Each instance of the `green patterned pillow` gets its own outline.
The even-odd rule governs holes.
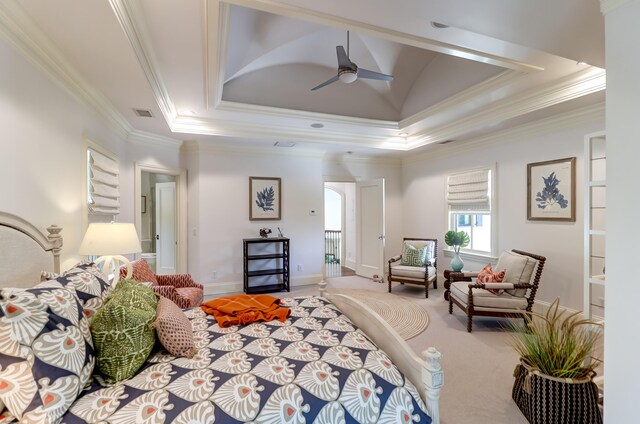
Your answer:
[[[401,261],[401,265],[409,266],[424,267],[425,265],[426,257],[428,246],[424,246],[420,248],[417,248],[408,243],[405,243]]]
[[[144,363],[153,348],[155,341],[155,333],[150,325],[154,321],[157,298],[151,289],[132,280],[124,280],[119,283],[104,305],[96,314],[91,325],[91,331],[97,355],[96,365],[103,375],[115,381],[119,381],[131,377]]]

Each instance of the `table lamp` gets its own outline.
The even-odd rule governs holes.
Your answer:
[[[132,267],[130,261],[121,255],[139,253],[142,251],[140,242],[134,224],[130,223],[120,223],[113,222],[109,223],[90,223],[88,227],[79,249],[79,254],[85,256],[101,256],[94,262],[97,264],[103,263],[102,268],[102,272],[107,279],[113,263],[115,269],[114,284],[119,281],[119,271],[117,265],[118,261],[127,266],[127,274],[126,278],[130,278],[132,274]]]

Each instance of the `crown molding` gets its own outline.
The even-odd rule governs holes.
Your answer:
[[[182,145],[181,151],[188,154],[202,154],[256,156],[261,157],[268,156],[310,158],[321,159],[324,155],[324,151],[308,150],[296,150],[295,148],[261,147],[232,146],[209,143],[191,140],[192,141],[185,141]]]
[[[423,146],[441,140],[451,139],[472,130],[519,116],[602,90],[606,89],[606,72],[600,68],[591,67],[555,81],[543,87],[537,87],[527,90],[520,94],[494,103],[493,105],[460,120],[455,120],[441,126],[424,130],[410,138],[407,148],[411,149]]]
[[[277,126],[267,123],[257,123],[227,119],[185,118],[175,119],[172,129],[175,132],[232,137],[240,137],[252,139],[261,139],[284,140],[298,142],[302,141],[315,143],[332,144],[356,144],[360,146],[393,150],[406,150],[405,138],[397,137],[390,137],[386,135],[372,134],[352,133],[327,129],[299,128],[281,125]]]
[[[603,15],[605,15],[623,5],[630,2],[630,0],[600,0],[600,9]]]
[[[343,154],[339,155],[327,154],[326,152],[318,150],[296,150],[295,147],[290,149],[286,148],[266,147],[246,147],[210,144],[211,143],[201,142],[190,140],[182,143],[181,152],[188,154],[195,155],[203,154],[222,155],[256,156],[261,157],[267,156],[278,157],[290,157],[320,159],[325,163],[350,164],[371,164],[393,166],[399,166],[403,163],[401,158],[395,158],[380,156],[371,157],[367,156],[358,156]]]
[[[175,107],[169,96],[168,92],[161,77],[151,46],[144,23],[144,19],[138,18],[142,15],[137,2],[130,0],[109,0],[112,9],[126,36],[129,41],[141,67],[147,78],[159,108],[164,116],[166,121],[169,125],[177,115]]]
[[[469,101],[474,100],[481,95],[489,93],[512,84],[518,79],[525,77],[526,73],[511,70],[507,70],[460,92],[407,118],[401,120],[398,126],[403,129],[416,124],[436,114],[445,112],[449,109],[454,108]]]
[[[398,166],[401,166],[403,159],[401,158],[378,156],[373,157],[369,156],[362,156],[342,154],[338,155],[332,155],[330,154],[325,156],[323,163],[347,164],[368,165]]]
[[[329,124],[362,126],[368,128],[378,128],[396,132],[400,129],[397,121],[355,117],[317,112],[304,111],[268,106],[250,104],[228,101],[221,101],[217,109],[221,111],[241,113],[249,113],[254,115],[269,116],[302,120],[307,121],[329,123]]]
[[[69,63],[58,50],[16,3],[0,1],[0,33],[20,51],[22,55],[37,65],[41,70],[82,104],[102,118],[112,130],[125,140],[133,129],[131,125],[117,110],[106,97],[91,87]]]
[[[162,136],[146,131],[134,130],[128,135],[127,140],[133,144],[134,144],[152,147],[162,147],[175,150],[179,150],[183,142],[180,140]]]
[[[206,67],[205,74],[205,101],[207,110],[217,108],[221,101],[224,83],[228,41],[229,28],[230,6],[229,4],[215,0],[206,0],[205,5],[205,55],[204,55]]]
[[[539,120],[471,139],[458,146],[449,145],[441,150],[437,151],[429,151],[403,158],[402,164],[423,163],[432,162],[442,158],[454,156],[462,153],[485,148],[489,146],[499,145],[517,141],[521,139],[555,132],[578,125],[605,119],[605,102],[588,106],[572,111]]]
[[[467,132],[598,91],[605,89],[606,85],[605,71],[595,67],[589,67],[558,80],[554,80],[541,87],[532,88],[492,103],[478,111],[462,117],[457,116],[456,112],[462,105],[472,102],[481,96],[516,83],[527,75],[517,71],[506,71],[435,105],[401,122],[387,121],[310,112],[225,101],[221,101],[216,111],[221,118],[205,118],[179,117],[174,120],[172,130],[179,132],[223,136],[246,137],[260,139],[266,138],[336,144],[350,144],[383,149],[406,151],[438,141],[454,138]],[[445,124],[425,128],[406,139],[395,134],[409,125],[419,125],[420,121],[436,115],[444,115]],[[271,117],[291,121],[275,126],[267,119],[262,119],[260,123],[242,121],[243,116],[249,115],[266,118]],[[300,127],[311,121],[327,123],[330,128],[318,129]],[[352,126],[355,130],[365,128],[369,133],[350,132],[347,126]],[[343,128],[340,130],[331,129],[332,125]]]

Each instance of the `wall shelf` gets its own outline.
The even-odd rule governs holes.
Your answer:
[[[584,274],[584,288],[583,311],[585,319],[601,320],[604,315],[605,277],[605,241],[606,231],[605,226],[606,204],[606,137],[604,132],[600,132],[586,135],[584,143]]]
[[[244,288],[244,292],[248,294],[253,294],[282,291],[290,291],[290,279],[289,238],[249,238],[243,240]]]

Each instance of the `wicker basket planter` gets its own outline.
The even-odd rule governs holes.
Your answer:
[[[580,379],[565,379],[552,377],[541,373],[522,360],[514,372],[515,380],[512,393],[512,397],[528,421],[533,424],[602,424],[603,420],[598,404],[598,389],[593,380],[595,374],[588,378]]]

